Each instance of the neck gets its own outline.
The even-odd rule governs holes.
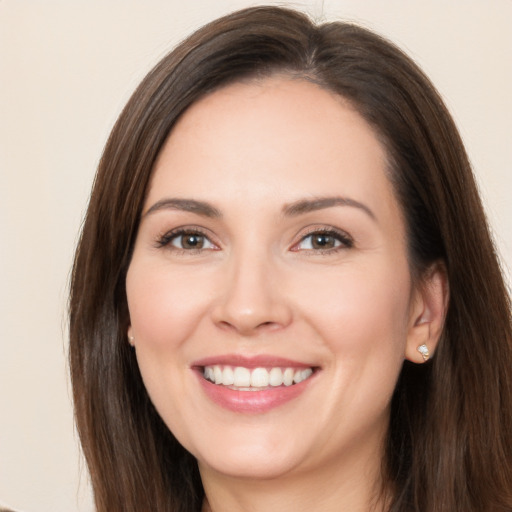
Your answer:
[[[264,479],[239,478],[222,474],[199,464],[206,496],[202,512],[260,512],[277,509],[281,512],[309,512],[313,511],[332,512],[384,512],[387,499],[383,491],[381,469],[381,452],[377,458],[374,453],[362,459],[360,452],[357,457],[344,457],[341,464],[338,457],[332,464],[317,468],[313,471],[293,472],[276,478]]]

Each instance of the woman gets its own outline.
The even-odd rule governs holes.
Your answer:
[[[263,7],[244,10],[213,22],[191,36],[156,66],[135,92],[113,129],[101,160],[74,265],[70,305],[71,367],[77,422],[94,489],[97,510],[206,511],[258,510],[495,511],[512,510],[512,377],[512,340],[509,302],[469,163],[454,123],[429,80],[399,49],[367,30],[339,22],[316,26],[302,14],[286,9]]]

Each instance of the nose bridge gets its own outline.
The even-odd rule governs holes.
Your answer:
[[[275,328],[284,326],[291,320],[291,314],[285,297],[282,292],[280,274],[276,259],[269,250],[258,244],[244,244],[246,245],[234,248],[227,262],[226,278],[220,300],[216,310],[215,321],[223,325],[231,327],[244,334],[249,334],[264,328]]]

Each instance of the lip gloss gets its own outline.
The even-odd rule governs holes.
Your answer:
[[[259,390],[240,390],[221,385],[217,385],[207,380],[197,371],[198,377],[205,393],[210,399],[222,407],[235,412],[246,413],[263,413],[290,401],[297,397],[305,391],[313,376],[297,384],[286,386],[280,386],[272,388],[266,388]]]

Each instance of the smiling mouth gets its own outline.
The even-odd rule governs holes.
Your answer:
[[[309,379],[314,374],[314,368],[273,367],[271,368],[260,367],[254,368],[248,368],[240,366],[219,365],[203,366],[203,377],[208,381],[219,386],[223,386],[240,391],[259,391],[283,386],[289,387]]]

